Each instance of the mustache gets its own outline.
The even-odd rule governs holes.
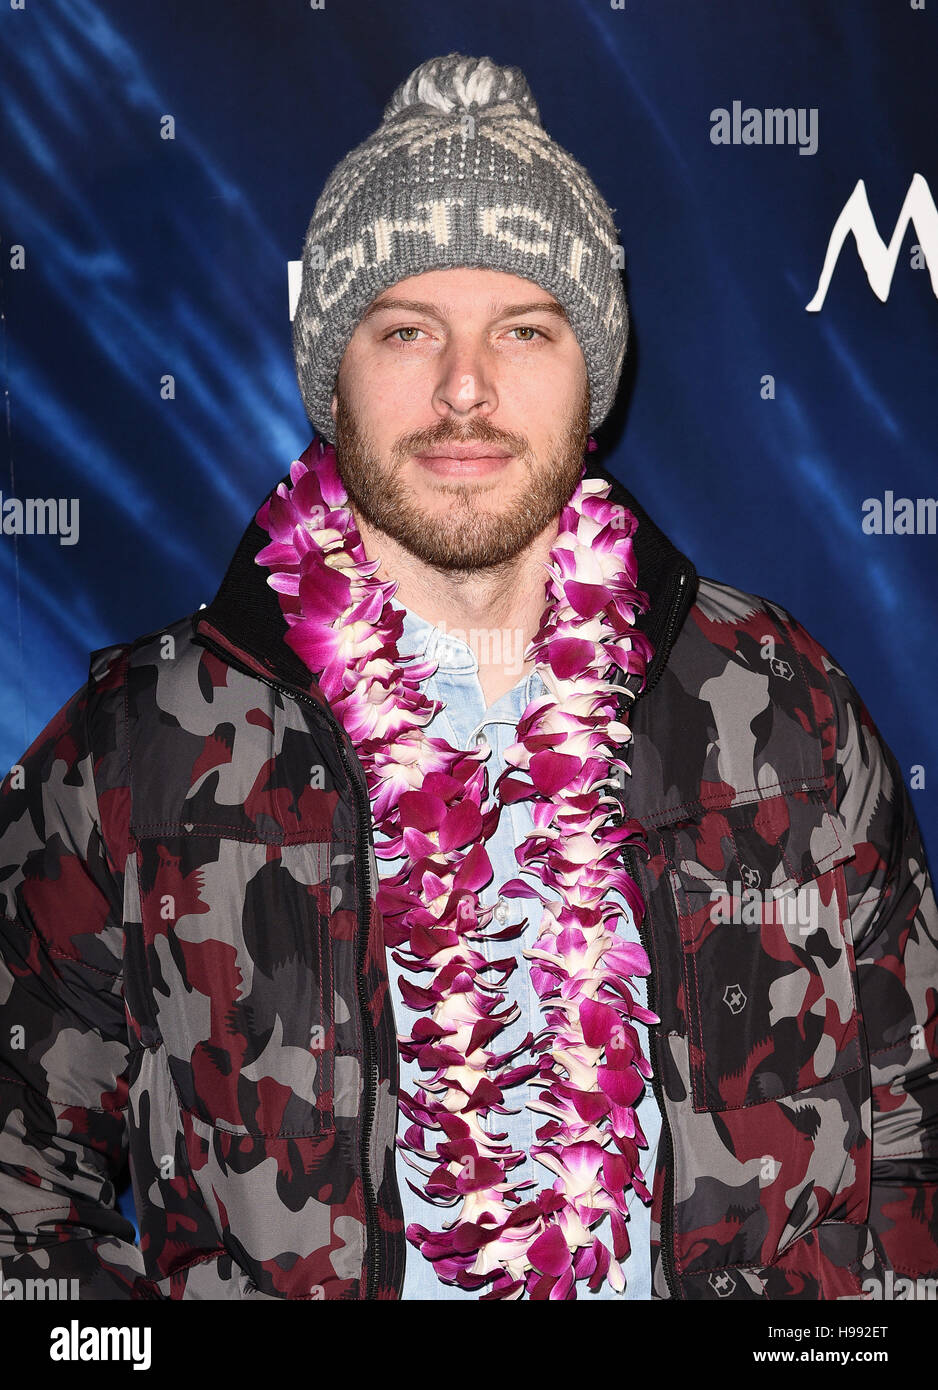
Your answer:
[[[529,444],[524,436],[499,430],[486,421],[477,421],[465,429],[455,429],[450,421],[442,421],[440,425],[405,437],[398,441],[394,451],[400,457],[453,443],[462,444],[476,443],[493,446],[504,449],[516,456],[523,457],[529,453]]]

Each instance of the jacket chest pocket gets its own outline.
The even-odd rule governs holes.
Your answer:
[[[669,826],[660,831],[679,922],[694,1111],[730,1110],[785,1096],[830,1080],[862,1065],[853,949],[842,862],[855,853],[842,818],[811,799],[780,796],[749,804],[707,812],[699,822]]]
[[[139,838],[137,853],[146,973],[154,1027],[163,1044],[180,1104],[204,1122],[233,1134],[278,1137],[316,1136],[334,1128],[335,998],[331,931],[331,842],[314,840],[280,846],[221,835],[177,833]]]

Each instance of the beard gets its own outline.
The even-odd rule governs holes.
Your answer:
[[[544,463],[535,458],[524,436],[501,431],[479,416],[463,427],[447,419],[426,430],[400,437],[392,447],[390,460],[385,464],[336,384],[336,466],[352,508],[374,529],[385,534],[426,564],[440,570],[469,572],[493,568],[513,559],[556,519],[572,497],[580,478],[588,436],[589,390],[585,385],[576,410],[561,433],[550,442]],[[427,473],[427,485],[446,502],[442,509],[430,512],[421,507],[412,487],[402,482],[399,474],[410,455],[451,443],[473,442],[509,449],[528,474],[515,494],[503,495],[499,509],[500,479],[451,483]]]

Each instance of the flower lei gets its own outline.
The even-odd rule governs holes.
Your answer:
[[[628,978],[651,973],[646,951],[614,934],[619,907],[603,898],[618,888],[640,922],[645,907],[639,888],[617,862],[623,842],[643,840],[639,822],[607,823],[618,810],[608,769],[628,768],[611,747],[632,737],[616,716],[620,687],[606,678],[613,666],[644,676],[653,647],[632,624],[649,600],[639,589],[631,537],[638,522],[629,510],[606,501],[609,485],[583,476],[562,514],[549,562],[542,624],[527,651],[549,692],[527,705],[493,793],[503,803],[532,799],[535,830],[515,852],[520,865],[548,889],[548,897],[518,877],[501,888],[504,897],[538,897],[543,905],[540,933],[526,956],[546,1024],[511,1053],[499,1054],[488,1046],[518,1014],[500,987],[518,964],[515,956],[489,963],[475,943],[519,936],[527,922],[489,933],[494,908],[480,906],[477,895],[493,876],[484,845],[496,828],[501,807],[488,807],[484,751],[462,751],[422,732],[444,703],[425,699],[418,688],[436,664],[399,656],[404,614],[389,603],[398,583],[372,578],[381,561],[368,561],[337,469],[334,449],[320,438],[290,467],[291,488],[282,483],[256,514],[272,541],[256,555],[279,599],[289,628],[285,640],[309,667],[355,747],[367,777],[375,825],[389,841],[375,850],[383,858],[406,856],[405,866],[377,888],[387,945],[407,948],[392,958],[412,972],[432,977],[424,987],[402,980],[403,1001],[420,1015],[409,1038],[399,1040],[402,1056],[431,1072],[414,1098],[402,1091],[398,1101],[411,1124],[400,1144],[405,1161],[429,1180],[416,1192],[436,1205],[459,1206],[458,1217],[441,1232],[411,1224],[406,1237],[433,1263],[440,1279],[470,1291],[493,1285],[486,1299],[575,1299],[578,1279],[595,1292],[606,1278],[617,1292],[626,1284],[620,1262],[628,1255],[626,1189],[651,1202],[639,1163],[639,1144],[647,1145],[633,1109],[651,1072],[632,1021],[659,1022],[630,995]],[[504,1091],[523,1082],[543,1089],[525,1104],[548,1117],[530,1154],[556,1175],[553,1185],[525,1201],[508,1175],[525,1157],[480,1122],[491,1112],[505,1114]],[[609,1213],[613,1252],[590,1229]],[[408,1152],[437,1163],[428,1174]],[[444,1136],[429,1150],[425,1130]]]

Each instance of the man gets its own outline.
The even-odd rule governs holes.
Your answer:
[[[628,491],[583,457],[616,392],[627,327],[612,213],[583,169],[547,137],[521,72],[453,53],[421,65],[394,94],[381,126],[330,176],[309,226],[294,334],[300,390],[318,437],[260,507],[212,604],[156,633],[94,653],[89,677],[3,783],[0,1250],[5,1278],[76,1278],[80,1298],[850,1299],[876,1297],[887,1276],[933,1277],[938,1269],[937,913],[919,830],[897,764],[843,670],[782,607],[698,574]],[[128,1154],[141,1243],[115,1207],[115,1184]]]

